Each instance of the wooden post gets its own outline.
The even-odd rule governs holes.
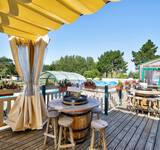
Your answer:
[[[109,106],[108,97],[109,95],[108,90],[108,86],[105,86],[105,114],[108,115],[108,104]]]
[[[3,101],[4,100],[0,101],[0,127],[3,126]]]

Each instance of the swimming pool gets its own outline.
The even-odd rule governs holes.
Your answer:
[[[110,86],[116,86],[118,83],[115,81],[103,81],[93,80],[93,81],[96,85],[97,86],[102,86],[103,87],[107,85]]]

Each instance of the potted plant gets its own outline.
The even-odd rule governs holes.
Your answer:
[[[72,86],[71,82],[65,79],[64,81],[60,81],[58,82],[59,90],[60,92],[64,92],[67,91],[67,87],[70,86]]]
[[[123,89],[123,84],[119,79],[117,86],[116,85],[116,90],[119,91]]]
[[[93,81],[87,80],[89,81],[84,82],[84,87],[90,89],[95,89],[96,87],[95,83]]]
[[[18,84],[12,81],[4,81],[0,82],[0,96],[13,95],[15,92],[19,92],[21,90],[21,86]]]

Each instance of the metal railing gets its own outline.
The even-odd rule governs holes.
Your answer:
[[[91,89],[82,89],[82,94],[87,95],[87,97],[92,98],[94,98],[100,101],[100,107],[102,111],[103,112],[105,113],[106,112],[111,109],[119,105],[119,97],[117,91],[116,92],[115,88],[110,88],[108,89],[107,98],[108,98],[107,100],[108,102],[106,103],[105,94],[105,88],[102,88],[98,89],[98,88],[93,90]],[[12,96],[7,98],[0,98],[0,127],[4,125],[5,125],[5,120],[14,103],[15,102],[17,97],[16,96]],[[43,94],[46,106],[48,107],[49,101],[53,100],[62,99],[65,94],[65,92],[53,91],[51,92],[45,92],[45,95],[42,91]],[[106,109],[107,107],[109,109],[106,111]],[[108,105],[106,108],[106,105],[104,104],[107,104]]]

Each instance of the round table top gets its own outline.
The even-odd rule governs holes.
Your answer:
[[[49,102],[49,107],[52,109],[56,110],[60,112],[67,113],[76,113],[85,112],[91,110],[91,109],[100,105],[100,102],[98,100],[94,99],[88,98],[88,103],[81,105],[73,105],[75,106],[71,105],[67,105],[63,104],[62,100],[53,100]]]

